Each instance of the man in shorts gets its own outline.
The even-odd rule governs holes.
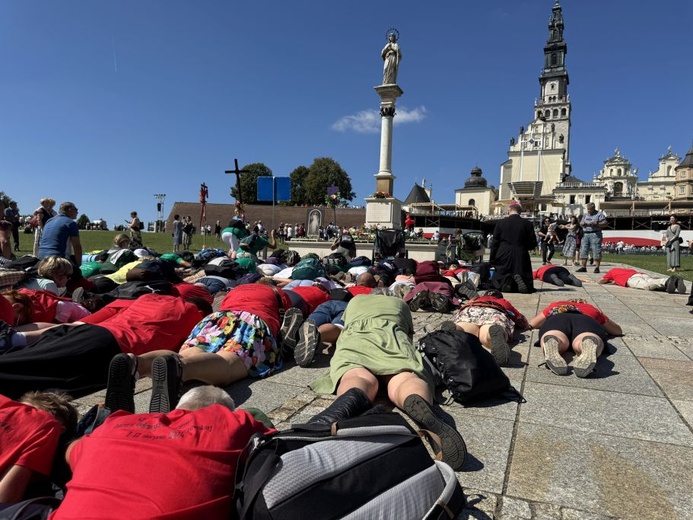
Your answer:
[[[602,229],[606,228],[608,224],[605,215],[600,211],[596,211],[595,204],[590,202],[586,204],[586,212],[583,216],[580,224],[582,228],[583,232],[580,248],[581,267],[576,270],[576,272],[586,272],[586,266],[589,254],[591,251],[595,266],[594,273],[599,273],[602,255]]]

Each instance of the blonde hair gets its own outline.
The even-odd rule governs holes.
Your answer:
[[[113,242],[114,246],[121,247],[122,249],[121,243],[125,241],[126,241],[131,244],[131,240],[129,236],[125,234],[121,233],[115,236]]]
[[[37,265],[38,271],[38,275],[43,278],[53,279],[54,277],[62,275],[71,276],[73,271],[73,267],[69,260],[56,256],[50,256],[41,260]]]
[[[39,200],[41,205],[47,204],[51,207],[55,206],[56,202],[54,199],[50,198],[43,198]]]
[[[70,403],[71,397],[66,394],[57,392],[45,392],[33,391],[24,394],[20,399],[19,402],[29,405],[37,409],[48,412],[58,420],[66,431],[72,431],[76,428],[78,414],[76,410]]]

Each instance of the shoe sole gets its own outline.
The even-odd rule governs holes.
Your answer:
[[[577,278],[573,275],[572,274],[568,276],[574,286],[578,287],[582,287],[582,282]]]
[[[303,318],[302,312],[296,308],[292,308],[286,311],[281,331],[282,343],[282,354],[288,354],[293,352],[297,345],[298,333],[302,324]]]
[[[665,285],[665,289],[667,293],[672,294],[676,291],[676,281],[674,278],[670,277],[667,281]]]
[[[316,326],[311,321],[304,324],[299,331],[299,340],[294,351],[294,358],[297,364],[304,368],[310,366],[314,359],[318,344],[320,343],[320,337]]]
[[[176,398],[173,394],[171,387],[169,368],[167,357],[159,357],[154,360],[151,367],[152,387],[152,392],[149,410],[150,413],[166,413],[172,410],[176,403]],[[174,364],[176,362],[171,358]]]
[[[426,304],[426,300],[428,299],[428,295],[423,291],[416,294],[408,303],[411,311],[415,312],[419,310]]]
[[[507,342],[504,329],[499,325],[492,325],[489,329],[489,337],[491,345],[491,352],[497,364],[500,366],[507,364],[511,355],[511,350]]]
[[[449,305],[447,298],[446,299],[443,295],[439,295],[441,296],[440,300],[436,295],[430,298],[432,307],[434,311],[441,313],[445,313],[448,311]]]
[[[442,460],[448,464],[456,471],[461,470],[465,462],[467,451],[466,445],[462,437],[457,430],[447,424],[437,417],[427,402],[420,396],[415,394],[408,396],[404,403],[404,410],[419,426],[436,434],[440,439],[442,445],[438,447],[442,454]]]
[[[582,341],[582,353],[573,362],[573,371],[577,377],[584,378],[593,372],[596,365],[597,358],[596,354],[597,348],[597,344],[591,340],[587,339]]]
[[[134,395],[134,379],[131,372],[132,368],[129,360],[127,354],[118,354],[111,361],[109,368],[107,388],[104,406],[112,412],[119,410],[124,410],[133,413],[135,412]]]
[[[679,278],[677,284],[676,289],[679,294],[686,294],[686,288],[685,281],[681,278]]]
[[[568,371],[568,367],[566,362],[560,354],[558,347],[558,341],[554,336],[549,336],[544,339],[543,345],[544,349],[546,366],[555,374],[561,376],[567,375]]]
[[[514,275],[513,279],[517,285],[518,290],[519,292],[524,294],[529,293],[529,291],[528,287],[522,277],[518,275]]]

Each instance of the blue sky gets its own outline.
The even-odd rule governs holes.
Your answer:
[[[31,213],[42,196],[74,201],[84,214],[119,224],[135,209],[146,221],[156,219],[155,193],[166,193],[166,214],[174,201],[196,201],[201,181],[209,186],[209,203],[229,203],[234,176],[223,174],[234,165],[263,162],[278,176],[286,176],[299,165],[309,166],[316,157],[333,157],[351,177],[359,206],[375,189],[374,175],[379,168],[379,98],[373,89],[382,79],[381,51],[389,27],[398,28],[403,56],[397,80],[405,94],[398,100],[395,120],[392,169],[396,177],[394,195],[404,200],[415,182],[431,182],[435,201],[449,204],[475,165],[481,167],[490,184],[498,185],[500,166],[507,158],[508,140],[531,121],[553,0],[433,1],[378,1],[258,0],[249,2],[157,0],[140,1],[2,0],[0,7],[0,189],[17,201],[23,213]],[[630,0],[562,0],[572,105],[571,156],[574,176],[587,180],[618,147],[645,179],[669,147],[682,158],[693,143],[693,69],[690,65],[693,1],[634,2]]]

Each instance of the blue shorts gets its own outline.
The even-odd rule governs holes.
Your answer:
[[[336,300],[330,300],[319,305],[310,315],[308,319],[315,323],[316,327],[330,323],[342,328],[344,325],[342,318],[345,308],[346,309],[348,302]]]
[[[582,238],[580,246],[580,259],[588,259],[588,252],[592,250],[592,258],[596,260],[602,257],[602,232],[593,232],[591,233],[585,232]]]

